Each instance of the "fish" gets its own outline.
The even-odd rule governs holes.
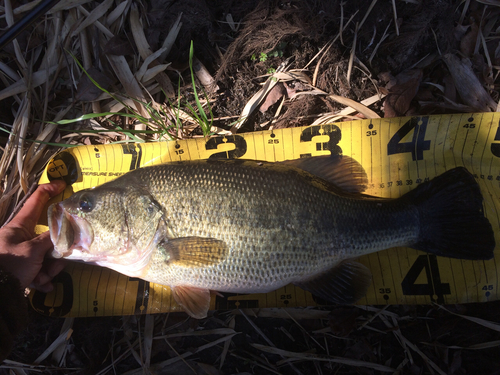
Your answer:
[[[182,161],[138,168],[100,186],[76,192],[64,201],[51,205],[48,210],[49,232],[54,246],[53,257],[81,261],[113,269],[123,274],[170,287],[175,300],[190,316],[200,319],[208,315],[211,292],[265,293],[293,284],[329,302],[343,304],[353,304],[365,295],[372,279],[370,270],[356,260],[360,256],[394,247],[408,247],[444,257],[474,260],[487,260],[493,258],[495,240],[492,226],[484,214],[481,190],[472,174],[465,167],[457,167],[421,184],[401,197],[392,199],[364,195],[368,182],[366,172],[355,159],[343,155],[312,157],[273,163],[237,159]]]

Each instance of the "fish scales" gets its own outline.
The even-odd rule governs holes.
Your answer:
[[[172,265],[165,268],[164,255],[159,252],[153,254],[146,277],[166,284],[182,282],[194,286],[201,286],[216,290],[248,292],[258,289],[263,292],[270,291],[301,278],[310,273],[329,269],[341,260],[390,247],[412,243],[418,236],[417,216],[414,208],[395,201],[377,202],[339,197],[328,191],[328,185],[300,171],[252,163],[218,163],[210,164],[193,162],[188,165],[176,164],[140,169],[133,172],[133,177],[147,186],[150,193],[164,209],[167,223],[176,238],[194,236],[218,238],[228,244],[230,251],[226,259],[218,265],[199,268]]]

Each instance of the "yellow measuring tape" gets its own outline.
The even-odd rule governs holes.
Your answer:
[[[369,184],[366,194],[382,197],[393,198],[401,196],[419,184],[458,166],[464,166],[478,179],[484,198],[484,210],[493,227],[497,244],[500,240],[499,220],[500,202],[500,114],[493,113],[466,114],[366,120],[207,138],[203,138],[156,143],[85,146],[68,149],[58,154],[48,165],[40,181],[44,183],[56,178],[63,178],[68,184],[66,191],[52,201],[60,201],[79,190],[99,185],[136,168],[173,161],[227,157],[271,161],[279,161],[317,155],[340,154],[348,155],[359,161],[368,174]],[[364,256],[359,259],[373,273],[373,282],[366,295],[358,304],[399,304],[458,303],[491,301],[499,298],[500,258],[497,245],[494,259],[487,261],[468,261],[438,257],[407,248],[395,248]],[[181,311],[167,287],[124,276],[108,269],[73,262],[55,280],[55,290],[48,294],[33,292],[30,296],[32,306],[41,313],[54,316],[100,316]],[[322,303],[310,294],[290,285],[268,294],[239,295],[226,293],[224,298],[212,296],[211,309],[313,306]],[[38,230],[47,230],[46,223],[40,223]]]

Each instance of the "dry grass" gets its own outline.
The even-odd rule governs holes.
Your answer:
[[[267,374],[325,374],[354,373],[369,374],[382,373],[405,374],[461,374],[470,373],[497,374],[500,336],[498,332],[498,303],[491,303],[489,313],[484,313],[482,305],[450,306],[454,311],[445,311],[443,306],[427,307],[384,306],[344,307],[325,310],[309,309],[242,309],[229,312],[218,312],[203,320],[196,320],[179,313],[109,318],[58,320],[36,316],[13,356],[15,360],[7,360],[0,368],[5,370],[52,373],[80,373],[86,368],[86,373],[105,374],[173,374],[177,373],[212,374],[244,373]],[[50,328],[44,340],[30,336],[36,333],[43,335],[37,324]],[[36,339],[40,348],[46,348],[36,360],[29,360],[35,353]],[[483,314],[496,322],[476,317]],[[469,316],[462,313],[466,309],[476,316]],[[22,363],[16,357],[23,357],[29,361]]]

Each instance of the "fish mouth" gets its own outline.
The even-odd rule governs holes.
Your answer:
[[[93,232],[89,223],[85,220],[77,216],[71,214],[64,209],[61,203],[57,203],[50,206],[48,210],[48,218],[50,237],[54,247],[51,255],[55,258],[60,258],[84,260],[90,256],[89,252],[93,239]]]

